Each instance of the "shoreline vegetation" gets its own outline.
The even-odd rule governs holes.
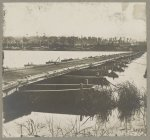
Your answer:
[[[15,123],[19,130],[19,137],[83,137],[81,136],[89,137],[110,136],[137,135],[141,136],[146,135],[146,107],[147,109],[146,102],[146,91],[142,92],[132,83],[128,81],[118,84],[113,88],[109,89],[103,89],[100,91],[93,91],[93,93],[86,93],[85,95],[89,94],[87,95],[89,96],[83,96],[81,101],[80,101],[82,105],[82,109],[84,106],[84,110],[88,110],[90,112],[89,115],[81,115],[79,119],[77,116],[74,122],[69,122],[69,119],[68,121],[68,125],[66,128],[62,128],[60,124],[58,125],[54,123],[53,117],[48,119],[50,120],[45,119],[45,123],[40,123],[33,119],[28,118],[26,121],[19,123],[20,122],[15,122]],[[121,123],[120,124],[116,124],[109,127],[106,125],[109,120],[109,118],[112,113],[112,111],[114,111],[117,110],[118,118],[119,119]],[[131,130],[131,122],[135,117],[134,118],[135,115],[139,116],[141,120],[142,122],[143,120],[143,125],[139,128],[133,127]],[[86,125],[87,121],[91,120],[96,119],[97,123],[92,125],[89,127]],[[115,91],[118,95],[117,98],[113,96]],[[116,125],[119,125],[117,130],[115,129]],[[82,122],[81,118],[84,119]],[[8,133],[6,129],[5,131]],[[86,103],[88,102],[89,104]]]
[[[73,36],[69,37],[61,36],[62,37],[51,36],[49,37],[44,35],[42,36],[35,36],[27,37],[29,36],[23,37],[4,37],[3,40],[3,50],[29,50],[52,51],[146,51],[146,41],[139,41],[133,40],[130,38],[121,37],[119,38],[116,37],[110,38],[92,37],[77,37]]]

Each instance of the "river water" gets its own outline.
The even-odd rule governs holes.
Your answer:
[[[80,58],[78,59],[91,56],[98,56],[112,54],[123,53],[121,52],[106,52],[86,51],[13,51],[5,50],[4,53],[4,67],[12,68],[23,67],[24,67],[24,65],[29,63],[38,64],[46,64],[44,63],[50,60],[56,61],[59,56],[61,60],[63,59],[74,58],[72,59]]]
[[[7,123],[3,124],[3,132],[4,136],[9,137],[20,137],[22,132],[22,135],[29,136],[29,131],[24,126],[21,133],[21,127],[22,126],[18,124],[23,124],[28,127],[34,126],[34,135],[38,135],[47,137],[51,137],[78,136],[132,136],[138,136],[145,135],[145,128],[142,113],[137,113],[132,116],[131,121],[126,124],[118,118],[119,113],[117,109],[114,109],[108,117],[108,120],[104,122],[96,115],[93,117],[83,117],[83,121],[80,121],[80,116],[78,115],[59,114],[49,113],[45,113],[33,112],[30,114],[19,118]],[[20,51],[4,51],[5,55],[4,66],[13,67],[23,67],[23,63],[24,64],[31,62],[38,64],[42,64],[51,59],[55,60],[57,57],[61,57],[62,59],[67,58],[81,58],[91,56],[112,54],[116,52],[44,52],[40,52]],[[143,76],[145,72],[146,68],[146,59],[147,55],[145,52],[141,57],[134,60],[127,67],[124,72],[120,73],[118,71],[119,78],[114,79],[106,77],[106,78],[114,84],[117,84],[128,80],[128,81],[132,82],[142,91],[146,90],[146,80]]]

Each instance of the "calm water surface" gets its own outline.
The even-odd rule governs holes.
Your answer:
[[[76,130],[80,136],[79,132],[83,132],[86,137],[86,134],[97,136],[122,136],[127,135],[136,136],[143,135],[144,127],[144,123],[142,117],[143,117],[141,113],[137,113],[131,117],[131,121],[126,125],[118,119],[119,114],[117,109],[114,109],[110,115],[108,116],[108,120],[104,123],[96,114],[93,118],[85,117],[80,122],[80,116],[76,115],[59,114],[49,113],[45,113],[33,112],[29,115],[25,116],[4,124],[4,129],[3,131],[6,137],[20,137],[21,132],[20,128],[19,123],[23,123],[26,124],[28,119],[33,119],[34,123],[41,125],[41,129],[36,129],[37,133],[43,136],[49,137],[54,136],[63,136],[69,131],[69,136],[74,135]],[[20,51],[12,52],[6,50],[5,55],[6,53],[5,66],[14,67],[19,67],[23,66],[22,63],[33,62],[38,64],[40,63],[44,63],[53,57],[54,61],[60,55],[62,59],[65,58],[79,58],[98,55],[110,54],[110,53],[106,52],[50,52],[18,52]],[[114,84],[123,82],[127,80],[134,83],[140,90],[144,91],[146,88],[146,80],[143,76],[145,72],[146,68],[146,59],[147,55],[145,52],[141,57],[137,59],[132,61],[125,70],[125,72],[119,73],[118,71],[119,78],[113,80],[112,78],[106,78]],[[49,130],[50,123],[53,129],[53,135]],[[26,135],[28,131],[24,130],[24,135]],[[112,55],[115,52],[111,52]],[[17,58],[21,58],[21,62],[19,59]],[[12,60],[12,63],[9,61]]]
[[[4,51],[4,66],[7,67],[11,68],[24,67],[24,64],[30,63],[37,64],[46,64],[44,63],[50,60],[56,61],[59,56],[61,60],[64,59],[71,58],[75,59],[78,58],[82,58],[92,56],[98,56],[112,54],[122,53],[120,52],[105,52],[87,51],[54,51],[11,51],[8,50]]]

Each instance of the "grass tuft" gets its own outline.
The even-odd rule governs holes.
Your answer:
[[[130,119],[133,114],[135,114],[135,112],[139,110],[141,106],[140,101],[140,92],[136,86],[134,84],[127,81],[127,82],[122,83],[117,85],[118,98],[117,107],[118,105],[118,109],[120,116],[118,117],[122,120],[126,119]]]

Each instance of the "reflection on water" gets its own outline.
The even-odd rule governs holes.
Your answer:
[[[122,53],[120,52],[100,52],[84,51],[83,52],[77,51],[44,51],[13,51],[5,50],[4,53],[4,67],[14,68],[20,67],[24,67],[24,65],[29,63],[38,64],[45,64],[46,62],[51,60],[56,61],[56,60],[59,56],[61,60],[71,58],[75,59],[77,58],[81,58],[93,56],[98,56],[112,54]],[[38,58],[40,59],[37,59]]]
[[[120,96],[116,95],[118,93],[110,94],[108,92],[100,95],[96,94],[91,98],[94,98],[91,103],[86,104],[84,101],[84,110],[81,110],[85,113],[78,113],[78,115],[64,114],[56,114],[59,112],[51,113],[47,113],[31,112],[31,115],[24,116],[10,122],[4,124],[4,135],[8,137],[14,137],[12,136],[20,137],[21,135],[26,136],[35,136],[56,137],[79,136],[122,136],[126,135],[137,136],[145,135],[146,133],[145,112],[145,108],[141,104],[136,106],[132,101],[138,102],[138,98],[134,97],[135,96],[130,97],[131,102],[127,104],[125,98]],[[139,88],[141,91],[139,96],[143,98],[144,92],[142,91],[146,90],[146,79],[144,79],[143,75],[146,69],[146,54],[139,58],[135,60],[125,68],[125,72],[116,72],[119,78],[113,80],[112,78],[106,78],[115,85],[122,82],[127,81],[134,82],[135,86]],[[118,109],[116,106],[117,105],[112,102],[112,98],[113,99],[119,100],[120,97],[120,105],[122,101],[123,106],[119,105]],[[91,111],[85,114],[86,110]],[[92,108],[93,105],[96,105],[96,107]],[[85,96],[89,99],[91,97]]]
[[[119,121],[118,116],[119,114],[117,108],[110,113],[110,114],[107,120],[108,121],[103,121],[99,114],[92,117],[86,116],[83,117],[82,122],[80,119],[81,116],[77,115],[72,115],[48,113],[42,113],[32,112],[31,115],[17,119],[18,120],[8,123],[10,124],[5,124],[4,129],[7,130],[7,134],[4,130],[4,134],[11,137],[12,136],[20,137],[22,135],[21,134],[25,136],[36,136],[34,135],[49,137],[75,136],[114,136],[116,135],[121,136],[126,135],[126,136],[130,135],[135,136],[139,136],[145,134],[145,129],[143,125],[143,121],[141,118],[143,117],[141,113],[137,114],[139,113],[133,115],[130,122]],[[22,124],[22,129],[21,127]],[[22,131],[23,133],[20,132]]]

